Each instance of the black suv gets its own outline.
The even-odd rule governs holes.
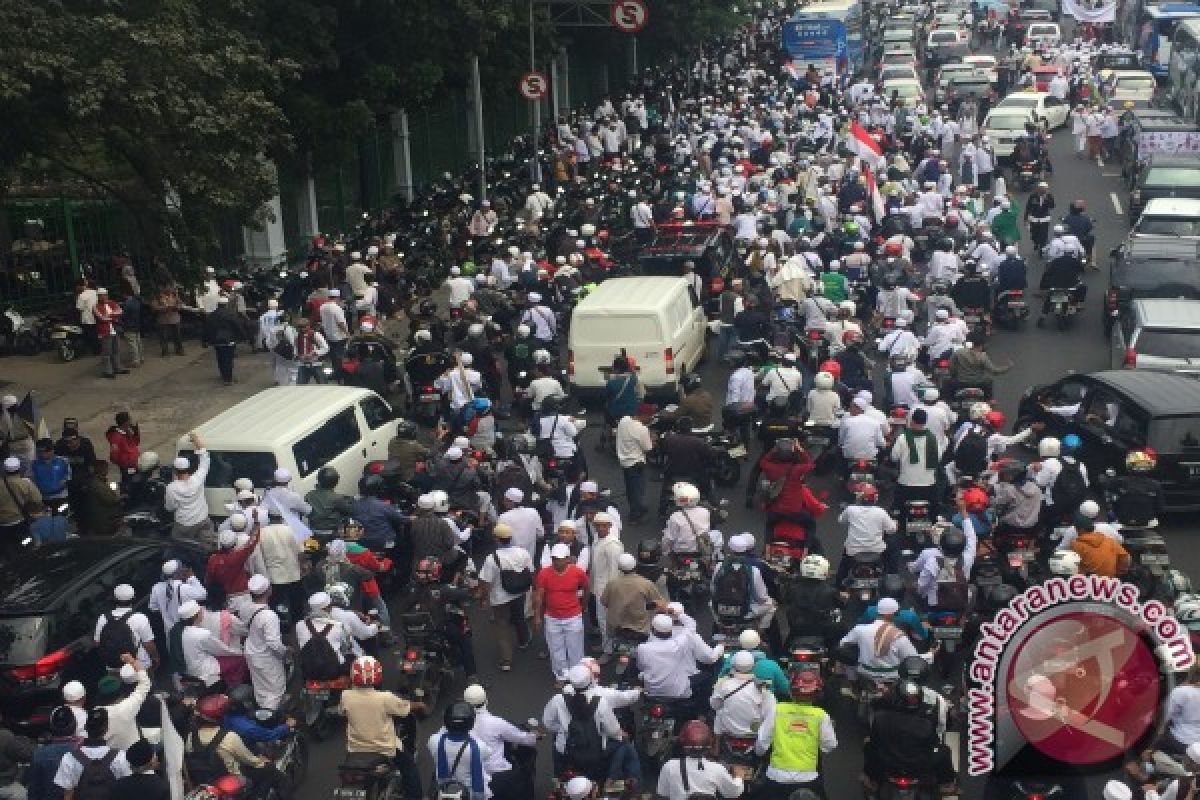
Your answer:
[[[177,541],[120,537],[104,539],[77,539],[28,551],[16,560],[0,563],[0,707],[7,722],[31,733],[45,728],[51,708],[61,703],[61,686],[76,679],[91,691],[104,672],[94,646],[94,632],[99,615],[114,607],[113,589],[126,582],[135,588],[137,609],[146,609],[151,588],[160,580],[162,563],[175,558],[191,566],[202,579],[206,556],[200,547]]]
[[[1082,441],[1082,457],[1092,477],[1111,467],[1121,472],[1128,450],[1149,447],[1159,455],[1156,471],[1151,476],[1161,482],[1168,511],[1194,511],[1200,509],[1200,380],[1169,373],[1138,370],[1119,370],[1067,376],[1054,383],[1027,389],[1020,402],[1016,430],[1023,430],[1036,421],[1046,423],[1044,435],[1060,438],[1074,432]]]
[[[1161,197],[1200,198],[1200,163],[1195,154],[1171,154],[1164,153],[1151,155],[1134,166],[1130,183],[1129,204],[1129,219],[1135,221],[1139,217],[1144,206],[1152,199]]]
[[[702,279],[704,286],[702,301],[710,318],[715,317],[719,304],[719,296],[735,276],[736,250],[730,228],[714,222],[682,223],[671,222],[658,225],[654,241],[640,249],[638,260],[641,273],[650,276],[682,276],[684,262],[693,261],[697,275]]]
[[[1179,298],[1200,299],[1200,269],[1196,261],[1198,246],[1194,240],[1181,237],[1178,241],[1164,242],[1161,237],[1141,238],[1135,236],[1111,252],[1109,288],[1106,293],[1103,320],[1105,336],[1109,335],[1121,315],[1127,313],[1130,303],[1137,298]]]

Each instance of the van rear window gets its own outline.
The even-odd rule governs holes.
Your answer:
[[[572,338],[581,345],[600,344],[634,344],[662,341],[657,319],[650,316],[620,316],[616,315],[594,316],[576,317],[572,322]]]
[[[1200,448],[1200,416],[1187,416],[1183,417],[1155,418],[1150,425],[1148,445],[1157,451],[1167,454],[1177,454],[1187,451],[1190,455]]]

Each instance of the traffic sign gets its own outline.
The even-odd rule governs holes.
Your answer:
[[[540,100],[546,96],[549,88],[549,84],[545,75],[535,71],[531,71],[522,76],[519,83],[519,91],[525,98],[531,101],[535,101]]]
[[[644,0],[617,0],[611,6],[611,17],[613,25],[621,32],[635,34],[643,30],[647,26],[649,13],[647,6]]]

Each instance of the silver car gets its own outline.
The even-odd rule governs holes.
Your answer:
[[[1110,365],[1114,370],[1119,368],[1173,372],[1200,376],[1200,300],[1180,298],[1139,298],[1131,303],[1129,312],[1121,317],[1119,323],[1112,328]]]

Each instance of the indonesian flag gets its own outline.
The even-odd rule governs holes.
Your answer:
[[[886,209],[884,201],[879,191],[876,178],[873,171],[870,166],[864,164],[864,177],[866,182],[871,204],[871,209],[873,213],[877,224],[882,224],[886,214]]]
[[[886,164],[880,144],[856,121],[851,120],[846,146],[869,166],[875,169],[882,169]]]

